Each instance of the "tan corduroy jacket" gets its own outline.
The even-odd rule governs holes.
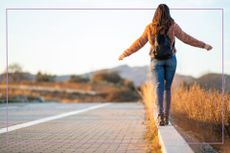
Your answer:
[[[149,42],[151,46],[149,56],[154,58],[154,56],[151,51],[152,50],[154,49],[154,45],[155,39],[152,33],[151,23],[147,25],[142,35],[135,41],[134,42],[129,48],[125,50],[122,54],[124,57],[128,56],[134,53],[144,46],[148,41],[150,41]],[[173,23],[175,24],[171,25],[168,31],[168,35],[170,39],[172,44],[175,42],[175,37],[176,37],[183,42],[190,45],[196,47],[203,48],[205,47],[205,43],[194,38],[183,31],[177,23]],[[173,51],[176,52],[176,49]]]

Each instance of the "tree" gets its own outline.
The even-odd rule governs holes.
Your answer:
[[[83,82],[89,82],[89,79],[79,75],[71,75],[69,81],[70,82],[74,82],[78,83]]]
[[[14,64],[10,64],[8,67],[8,73],[21,73],[22,71],[22,67],[17,63],[12,63]],[[5,71],[6,73],[6,70]]]
[[[49,74],[43,73],[39,71],[36,75],[36,82],[54,82],[55,80],[56,75],[55,77],[55,75],[51,75]]]
[[[19,82],[25,80],[27,80],[28,79],[26,73],[22,71],[24,70],[22,68],[18,63],[14,63],[12,64],[11,64],[8,66],[8,71],[9,81],[15,82]],[[7,70],[5,70],[5,74],[7,71]]]
[[[104,70],[106,71],[101,71],[96,73],[93,75],[91,80],[94,82],[104,82],[116,84],[120,83],[124,80],[123,79],[118,73],[119,72],[113,71],[108,71]]]

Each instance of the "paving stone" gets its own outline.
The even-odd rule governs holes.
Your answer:
[[[134,153],[145,153],[145,143],[144,136],[145,128],[142,123],[144,119],[144,110],[142,104],[138,103],[114,103],[101,108],[55,120],[20,129],[6,133],[0,135],[0,152],[3,153],[33,153],[31,152],[40,153],[38,152],[47,153],[111,153],[116,152],[123,153],[127,152]],[[6,138],[8,139],[8,143],[6,143]],[[74,110],[72,107],[70,111]]]

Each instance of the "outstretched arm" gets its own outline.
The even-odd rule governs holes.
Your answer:
[[[119,57],[118,59],[121,60],[126,57],[134,53],[140,49],[146,44],[148,40],[148,36],[147,31],[147,29],[148,31],[147,26],[144,31],[140,37],[135,41],[133,43],[129,48],[124,51],[123,52]]]
[[[195,47],[204,48],[208,50],[212,49],[212,46],[209,45],[204,43],[204,42],[198,40],[186,33],[181,29],[179,25],[175,23],[174,28],[175,36],[180,40],[185,43]]]

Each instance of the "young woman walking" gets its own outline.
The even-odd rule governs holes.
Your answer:
[[[194,38],[183,31],[170,15],[170,11],[168,6],[164,4],[160,4],[157,8],[154,15],[153,19],[151,23],[147,25],[142,35],[127,49],[119,56],[119,60],[124,60],[122,59],[134,53],[144,46],[149,40],[151,46],[149,54],[151,58],[151,62],[150,67],[153,74],[154,81],[156,89],[155,91],[157,96],[158,110],[159,116],[158,114],[159,126],[168,125],[169,116],[171,99],[171,86],[174,76],[176,69],[177,62],[175,54],[176,53],[175,42],[175,37],[176,37],[183,42],[192,46],[206,49],[207,50],[211,50],[213,47],[205,43]],[[166,105],[164,110],[164,90],[165,92],[165,101]]]

